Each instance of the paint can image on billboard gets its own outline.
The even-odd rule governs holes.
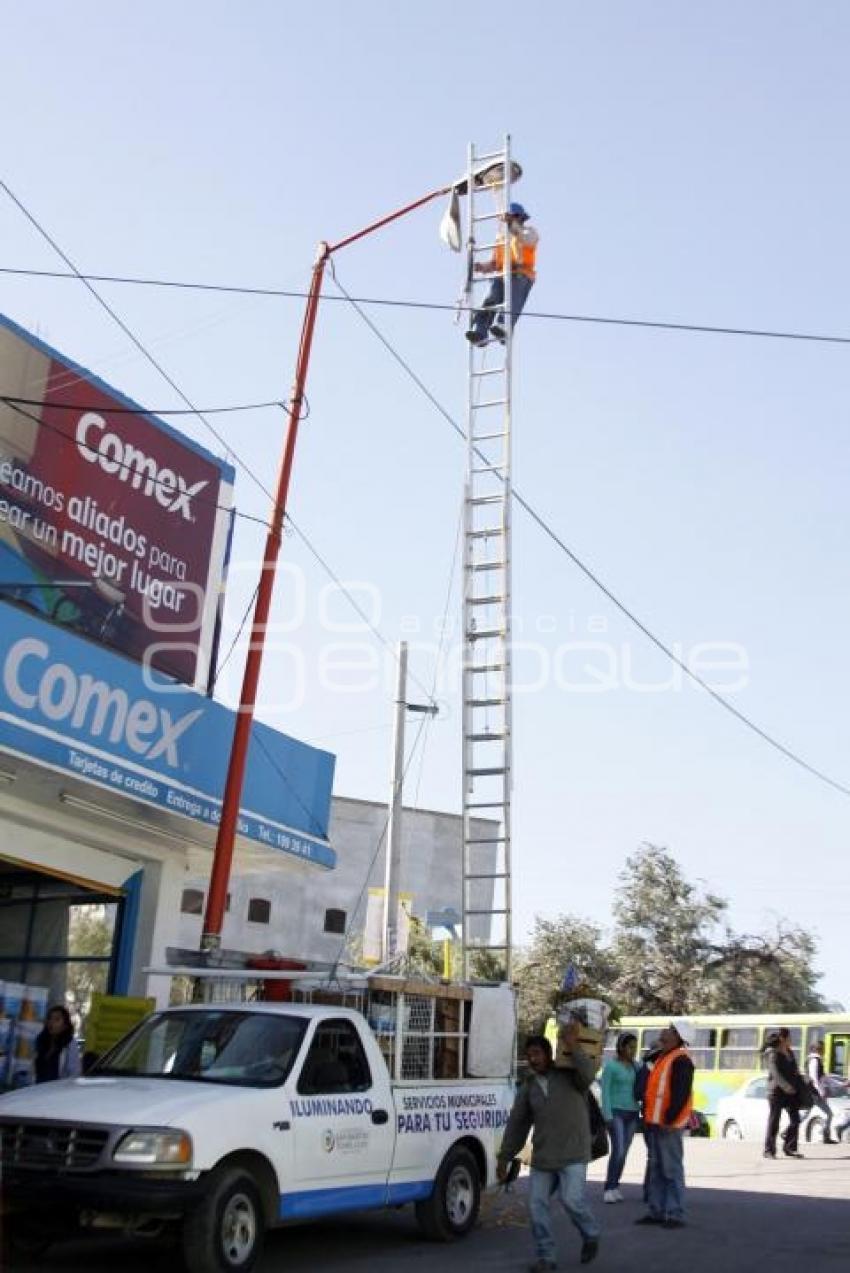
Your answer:
[[[229,466],[145,412],[97,379],[9,322],[0,320],[0,596],[27,604],[60,623],[191,685],[205,685],[219,605],[228,541],[233,474]]]

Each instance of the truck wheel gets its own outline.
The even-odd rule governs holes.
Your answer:
[[[188,1273],[249,1273],[259,1259],[263,1246],[265,1223],[261,1198],[253,1178],[242,1169],[232,1168],[218,1173],[202,1203],[184,1218],[182,1233],[183,1256]]]
[[[431,1196],[415,1205],[417,1220],[424,1235],[431,1241],[450,1242],[466,1235],[475,1224],[480,1206],[481,1182],[478,1165],[472,1153],[461,1145],[449,1151],[440,1167]]]

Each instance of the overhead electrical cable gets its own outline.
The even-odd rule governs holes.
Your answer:
[[[251,468],[229,445],[221,435],[183,392],[168,373],[93,286],[91,279],[81,273],[70,258],[4,181],[0,177],[0,186],[29,222],[73,272],[70,276],[83,283],[98,303],[178,395],[190,410],[205,426],[223,448],[275,506],[275,496]],[[392,645],[372,622],[367,613],[359,604],[354,596],[290,516],[288,513],[285,520],[377,638],[391,653],[397,662],[398,656]],[[411,673],[409,678],[415,681],[427,695],[427,688]]]
[[[665,331],[841,345],[850,345],[850,336],[789,330],[634,318],[553,311],[539,311],[524,309],[523,320],[532,319],[547,321]],[[310,293],[300,290],[269,287],[232,285],[118,275],[84,274],[10,267],[0,267],[0,274],[51,279],[78,279],[87,283],[101,283],[288,299],[306,299]],[[456,313],[471,312],[474,307],[445,303],[381,297],[353,297],[359,304],[370,306]],[[344,297],[324,296],[322,300],[339,301]]]
[[[215,414],[228,414],[276,408],[285,410],[285,404],[279,401],[273,401],[200,408],[165,408],[104,406],[102,402],[80,403],[60,403],[53,401],[46,403],[44,398],[28,398],[0,392],[0,400],[6,404],[39,407],[49,406],[51,410],[70,411],[106,411],[111,415],[176,416],[199,416]]]
[[[796,752],[763,729],[706,682],[635,614],[568,545],[540,513],[512,485],[511,496],[545,535],[558,547],[579,570],[639,632],[694,683],[749,730],[786,758],[841,794],[850,797],[850,788],[807,761]],[[428,388],[410,365],[364,311],[358,301],[347,293],[335,275],[334,283],[384,347],[460,438],[466,443],[466,432]],[[475,448],[482,461],[487,459]]]

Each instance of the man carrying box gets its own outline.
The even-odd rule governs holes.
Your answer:
[[[551,1216],[551,1199],[556,1195],[582,1238],[581,1263],[590,1263],[598,1253],[600,1229],[585,1196],[587,1165],[591,1157],[591,1131],[586,1093],[594,1080],[596,1065],[579,1044],[580,1023],[572,1022],[561,1029],[561,1043],[570,1048],[571,1068],[553,1066],[551,1044],[544,1036],[530,1036],[526,1043],[526,1057],[531,1073],[517,1095],[498,1156],[497,1172],[499,1180],[507,1179],[510,1161],[521,1151],[533,1127],[529,1201],[530,1220],[537,1253],[531,1273],[544,1273],[557,1267]]]

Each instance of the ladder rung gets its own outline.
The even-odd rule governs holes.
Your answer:
[[[472,572],[481,572],[506,568],[507,563],[503,560],[490,562],[476,563],[467,565],[466,569]]]
[[[501,219],[504,214],[500,212],[493,213],[489,213],[478,216],[473,216],[473,223],[480,223],[492,220]]]
[[[487,742],[504,740],[508,736],[506,732],[493,732],[491,733],[475,733],[467,734],[465,737],[467,742]]]
[[[505,158],[505,149],[499,150],[501,151],[479,154],[472,154],[472,160],[477,170],[482,165],[491,160],[501,160],[504,165]],[[475,187],[476,190],[481,187]]]
[[[504,535],[504,526],[497,527],[485,528],[471,531],[467,533],[467,538],[472,539],[488,538],[497,535]]]
[[[503,705],[508,701],[504,698],[484,698],[480,699],[471,699],[467,701],[467,705],[474,708],[492,706],[498,706]]]
[[[478,435],[473,435],[471,438],[471,442],[475,444],[492,440],[503,439],[508,435],[503,431],[501,432],[497,432]]]
[[[490,606],[504,603],[506,599],[504,595],[499,595],[493,594],[493,595],[478,597],[470,597],[466,598],[466,604],[473,606]]]
[[[491,243],[481,244],[473,243],[471,246],[472,253],[475,254],[486,252],[493,253],[497,246],[501,246],[498,240]],[[473,280],[478,282],[478,279]]]
[[[475,768],[465,770],[465,775],[469,777],[473,777],[496,776],[508,773],[506,767],[498,767],[496,768]]]
[[[466,633],[466,640],[471,641],[496,638],[505,636],[505,632],[503,628],[494,628],[492,629],[482,629]]]
[[[507,840],[507,836],[495,836],[478,839],[471,839],[464,842],[468,845],[480,845],[501,843],[505,843]]]
[[[468,666],[464,670],[472,674],[485,673],[491,672],[504,671],[506,665],[501,663],[492,663],[488,664],[484,664]]]
[[[471,802],[466,804],[466,809],[503,808],[509,804],[509,800],[503,800],[499,801],[489,801]]]
[[[503,492],[502,494],[498,494],[483,496],[471,497],[468,502],[473,505],[482,505],[505,502],[506,496]]]
[[[479,475],[505,472],[506,464],[504,463],[500,463],[498,464],[483,466],[471,469],[471,475]]]
[[[501,915],[506,915],[509,913],[507,908],[491,908],[482,909],[477,908],[473,909],[465,909],[463,913],[466,916]],[[490,950],[492,947],[488,947]]]
[[[476,411],[498,406],[506,405],[508,401],[507,397],[502,399],[490,400],[482,402],[470,404],[470,410]]]
[[[503,374],[506,370],[505,366],[496,368],[486,369],[479,371],[474,371],[471,373],[474,378],[481,378],[496,375]]]
[[[495,873],[468,873],[463,876],[466,881],[475,880],[487,880],[510,879],[509,873],[503,872],[497,872]]]

